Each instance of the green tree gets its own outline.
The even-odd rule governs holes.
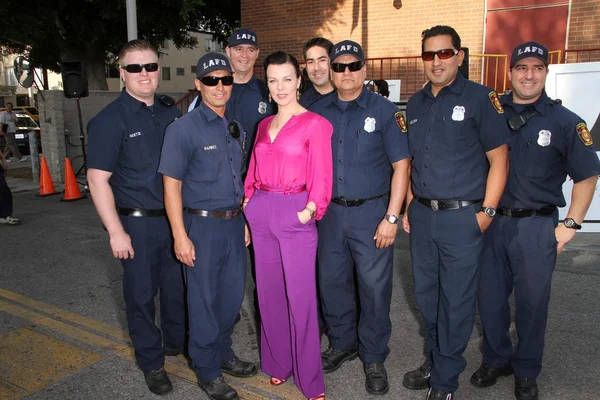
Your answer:
[[[81,60],[86,64],[89,89],[108,90],[105,75],[105,63],[113,61],[121,46],[127,41],[126,0],[32,0],[28,1],[4,0],[0,4],[0,46],[9,53],[26,55],[34,66],[60,72],[60,61]],[[138,37],[149,41],[158,47],[166,40],[172,40],[177,48],[193,48],[197,43],[187,32],[202,30],[214,32],[215,39],[224,41],[234,27],[239,26],[240,14],[240,0],[137,0]]]

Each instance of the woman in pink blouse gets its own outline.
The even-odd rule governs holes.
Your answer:
[[[244,210],[252,235],[256,261],[256,278],[261,316],[261,348],[262,370],[271,376],[271,384],[280,385],[293,375],[295,384],[308,399],[325,399],[320,349],[320,339],[317,315],[316,263],[317,235],[315,220],[321,219],[331,199],[332,187],[332,157],[331,146],[332,126],[326,119],[303,108],[297,101],[300,82],[300,70],[297,60],[292,56],[283,52],[276,52],[267,57],[264,64],[270,96],[278,104],[279,112],[260,121],[245,186]]]

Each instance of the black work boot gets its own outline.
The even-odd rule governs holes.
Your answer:
[[[198,382],[201,389],[206,392],[210,399],[215,400],[239,400],[237,392],[226,383],[223,377],[224,376],[220,376],[209,382]]]
[[[358,353],[356,350],[348,351],[334,349],[330,347],[322,353],[322,364],[324,373],[329,373],[334,371],[338,369],[344,362],[353,360],[358,357]]]
[[[535,379],[522,378],[515,376],[515,398],[518,400],[538,400],[538,389],[537,384]]]
[[[470,380],[473,385],[480,388],[484,388],[492,386],[497,383],[497,378],[503,376],[511,376],[514,372],[510,364],[504,367],[500,368],[491,367],[491,366],[485,363],[482,363],[478,370],[474,372]]]
[[[407,372],[404,376],[403,381],[403,386],[409,389],[414,390],[421,390],[429,388],[429,380],[433,366],[430,360],[428,358],[418,369]]]
[[[242,378],[249,377],[256,375],[257,371],[257,367],[253,363],[240,360],[236,355],[232,360],[221,364],[221,371],[228,374],[233,376]]]
[[[159,395],[163,395],[168,393],[172,391],[173,387],[171,382],[166,372],[163,367],[147,371],[143,371],[144,373],[145,380],[150,391],[155,394]]]
[[[438,389],[430,388],[427,394],[426,400],[453,400],[453,393],[448,392],[444,392]]]
[[[365,364],[364,367],[366,378],[365,386],[368,393],[372,395],[383,395],[387,393],[389,389],[387,373],[383,363],[372,363],[368,364]]]

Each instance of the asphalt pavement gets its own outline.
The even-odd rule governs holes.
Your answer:
[[[36,197],[37,185],[22,179],[8,178],[14,194],[15,214],[23,223],[18,226],[0,225],[0,399],[135,399],[158,398],[147,390],[141,373],[135,365],[126,331],[126,322],[122,291],[120,263],[112,257],[107,238],[90,199],[67,203],[59,201],[61,196]],[[579,233],[559,257],[554,277],[547,332],[544,368],[538,380],[541,399],[596,399],[600,375],[600,329],[600,233]],[[400,231],[395,245],[394,282],[391,316],[393,328],[386,365],[391,389],[386,396],[370,396],[365,392],[362,365],[358,359],[345,364],[337,371],[325,376],[328,399],[338,400],[379,399],[425,399],[426,391],[409,391],[402,386],[402,374],[422,364],[423,341],[421,319],[415,303],[407,235]],[[513,378],[502,378],[492,388],[478,389],[469,384],[469,377],[480,364],[481,327],[477,323],[465,354],[468,364],[461,377],[456,399],[513,399]],[[249,277],[241,320],[234,332],[234,348],[239,357],[259,363],[257,331],[253,316],[252,281]],[[260,374],[250,379],[229,379],[244,399],[302,399],[291,382],[276,388],[269,386],[267,376]],[[168,357],[167,367],[176,388],[166,399],[207,398],[197,385],[185,359]],[[323,337],[322,346],[327,348],[327,338]]]

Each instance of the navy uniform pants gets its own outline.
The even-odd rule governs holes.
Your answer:
[[[2,166],[0,164],[0,218],[5,218],[8,216],[12,216],[13,210],[13,204],[12,193],[6,181],[5,172]]]
[[[475,214],[480,208],[480,204],[468,206],[455,210],[443,210],[435,211],[413,199],[408,211],[411,232],[409,238],[414,278],[416,301],[423,315],[426,331],[426,356],[433,362],[433,369],[430,379],[430,387],[447,392],[455,392],[458,387],[458,376],[465,369],[466,361],[462,355],[468,343],[474,326],[476,298],[478,286],[478,266],[482,245],[482,235]]]
[[[133,259],[122,260],[123,272],[123,290],[126,308],[129,332],[135,351],[135,356],[139,367],[145,371],[162,367],[164,363],[163,345],[168,348],[184,348],[186,337],[186,321],[185,292],[181,265],[174,256],[172,248],[172,238],[167,217],[139,217],[121,216],[121,221],[126,232],[130,235],[135,255]],[[155,323],[155,305],[154,300],[160,288],[160,330]]]
[[[551,288],[551,280],[557,257],[557,244],[555,234],[557,215],[520,218],[507,218],[503,216],[496,216],[485,236],[481,262],[481,276],[478,300],[479,310],[484,332],[484,339],[482,348],[483,362],[495,367],[502,367],[512,364],[516,375],[524,378],[535,379],[541,371],[545,332]],[[514,289],[516,306],[515,317],[518,345],[514,353],[510,332],[511,316],[509,298]]]
[[[244,219],[241,215],[230,220],[203,217],[184,213],[184,217],[189,238],[194,243],[196,259],[193,267],[183,266],[187,287],[187,299],[190,329],[189,354],[199,379],[203,382],[210,382],[221,375],[221,364],[232,360],[235,356],[232,347],[232,334],[235,320],[240,310],[244,294],[247,262],[244,240]]]
[[[389,353],[388,344],[391,332],[390,309],[392,286],[393,246],[382,249],[375,248],[374,235],[387,210],[388,197],[386,196],[358,207],[346,207],[331,202],[325,215],[318,225],[318,277],[323,315],[328,328],[331,347],[340,350],[353,350],[358,347],[360,358],[365,363],[383,363]],[[356,296],[360,305],[360,317],[357,324]],[[354,282],[355,271],[358,283]],[[358,297],[354,291],[358,286]]]

